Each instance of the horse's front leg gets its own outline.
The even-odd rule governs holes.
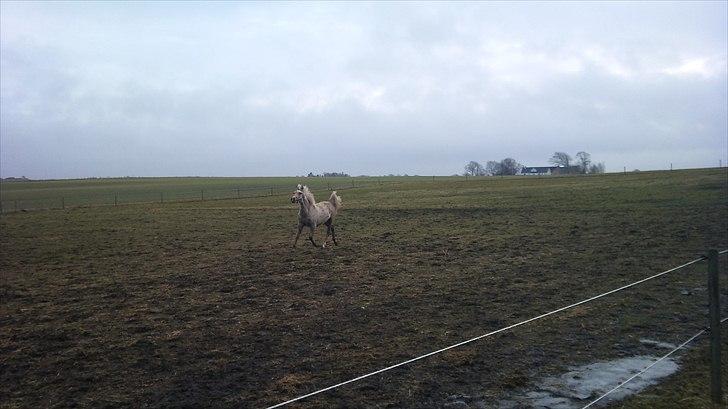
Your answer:
[[[310,233],[309,234],[309,239],[314,246],[317,247],[319,246],[315,243],[313,236],[314,232],[314,226],[309,226]]]
[[[299,222],[298,228],[298,232],[295,238],[293,245],[293,247],[296,247],[297,241],[298,240],[303,228],[303,224],[300,224]]]

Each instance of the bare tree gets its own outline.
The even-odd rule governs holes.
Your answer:
[[[586,174],[588,172],[590,163],[591,163],[591,156],[588,152],[581,151],[576,154],[577,161],[581,172],[582,173]]]
[[[501,172],[502,175],[515,175],[522,167],[515,159],[511,158],[505,158],[500,162]]]
[[[481,176],[485,175],[485,170],[482,165],[477,162],[473,161],[470,161],[465,167],[465,175],[476,176]]]
[[[555,152],[551,158],[550,158],[549,162],[557,166],[562,166],[569,170],[572,159],[567,153],[563,152]]]
[[[591,165],[589,168],[589,173],[599,174],[600,173],[604,173],[605,171],[605,167],[604,163],[596,163]]]
[[[494,161],[488,161],[486,165],[485,171],[487,175],[496,176],[501,175],[502,171],[502,167],[500,162]]]

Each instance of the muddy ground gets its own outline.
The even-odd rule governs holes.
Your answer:
[[[297,249],[291,249],[297,210],[285,196],[242,200],[72,209],[3,215],[0,221],[0,297],[0,407],[265,407],[528,318],[695,259],[710,247],[728,248],[728,180],[724,169],[587,177],[479,179],[459,182],[424,182],[349,190],[342,194],[345,207],[336,222],[339,246],[320,250],[301,240]],[[494,400],[545,376],[559,374],[570,366],[651,352],[638,340],[646,338],[677,344],[705,326],[707,309],[705,264],[700,264],[573,310],[302,401],[290,407],[443,407],[457,394]],[[721,289],[724,306],[728,304],[728,278]]]

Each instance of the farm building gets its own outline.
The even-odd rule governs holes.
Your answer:
[[[559,167],[554,166],[552,167],[523,167],[518,171],[517,175],[538,176],[557,174],[559,173]]]
[[[580,168],[577,166],[571,166],[567,167],[563,166],[552,166],[548,167],[522,167],[515,175],[537,176],[541,176],[565,174],[573,174],[580,173]]]

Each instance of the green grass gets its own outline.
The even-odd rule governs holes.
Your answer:
[[[336,222],[339,247],[315,248],[302,241],[292,250],[297,210],[284,194],[234,200],[139,204],[11,213],[0,216],[0,407],[65,407],[168,406],[263,407],[440,348],[625,284],[696,258],[710,247],[728,248],[728,180],[724,169],[549,178],[406,179],[341,191],[344,207]],[[701,264],[550,318],[309,399],[297,407],[441,407],[451,395],[466,394],[489,403],[575,364],[655,352],[639,342],[640,337],[679,343],[705,326],[705,267]],[[666,405],[703,392],[692,378],[676,392],[655,390],[647,394],[668,399]],[[322,184],[313,187],[319,201],[329,194]],[[728,306],[727,280],[722,281],[722,301]],[[701,359],[684,358],[704,372]],[[107,187],[116,181],[98,181]]]
[[[421,180],[432,180],[432,177],[402,177],[308,178],[284,177],[224,178],[173,177],[175,178],[128,178],[60,180],[0,183],[0,203],[3,211],[50,209],[67,207],[111,205],[118,204],[225,199],[272,195],[291,192],[298,183],[305,183],[316,189],[345,189],[358,186],[411,182]],[[439,180],[458,179],[438,177]]]

